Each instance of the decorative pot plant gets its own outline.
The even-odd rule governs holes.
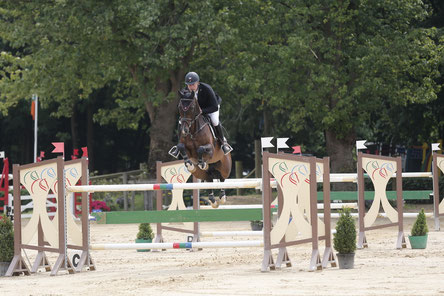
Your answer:
[[[14,254],[14,238],[13,225],[9,217],[3,214],[4,215],[0,215],[0,276],[3,276],[6,272],[13,258]]]
[[[411,231],[411,235],[409,235],[409,239],[412,249],[425,249],[427,244],[428,232],[428,228],[426,218],[424,211],[424,209],[421,209],[421,210],[418,214]]]
[[[254,231],[259,231],[263,229],[263,221],[261,220],[252,220],[251,222],[250,220],[251,229]]]
[[[336,233],[334,234],[333,245],[334,249],[338,252],[337,255],[340,270],[341,269],[350,269],[354,267],[354,259],[356,247],[356,238],[357,234],[355,225],[355,221],[351,215],[351,208],[343,208],[340,212],[340,216],[337,222],[336,227]]]
[[[154,234],[151,227],[149,223],[141,223],[139,226],[139,232],[137,233],[137,237],[135,241],[137,243],[151,243],[153,238],[154,238]],[[148,252],[151,250],[147,249],[138,249],[137,252]]]

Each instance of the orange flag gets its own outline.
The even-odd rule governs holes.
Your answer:
[[[34,121],[35,119],[35,100],[33,99],[32,98],[31,111],[30,113]]]

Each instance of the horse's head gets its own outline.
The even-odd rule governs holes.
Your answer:
[[[185,136],[189,134],[192,124],[201,113],[201,110],[198,104],[194,91],[191,92],[187,90],[180,90],[179,93],[180,99],[178,109],[179,107],[181,129],[180,129],[182,134]]]

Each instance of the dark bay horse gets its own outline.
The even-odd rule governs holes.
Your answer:
[[[210,126],[211,124],[210,119],[203,115],[194,92],[190,92],[186,91],[179,91],[180,101],[178,106],[180,115],[179,140],[177,148],[184,161],[187,168],[192,175],[201,180],[211,182],[215,179],[219,179],[222,182],[229,177],[232,165],[231,154],[225,155]],[[209,199],[213,208],[217,208],[221,204],[225,203],[226,199],[225,190],[221,190],[219,198],[219,202],[215,200],[213,190],[209,195]]]

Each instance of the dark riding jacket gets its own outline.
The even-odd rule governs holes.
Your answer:
[[[197,95],[199,105],[201,109],[203,114],[207,114],[212,113],[218,111],[219,107],[217,106],[221,103],[221,98],[215,93],[211,86],[205,83],[200,82]]]

